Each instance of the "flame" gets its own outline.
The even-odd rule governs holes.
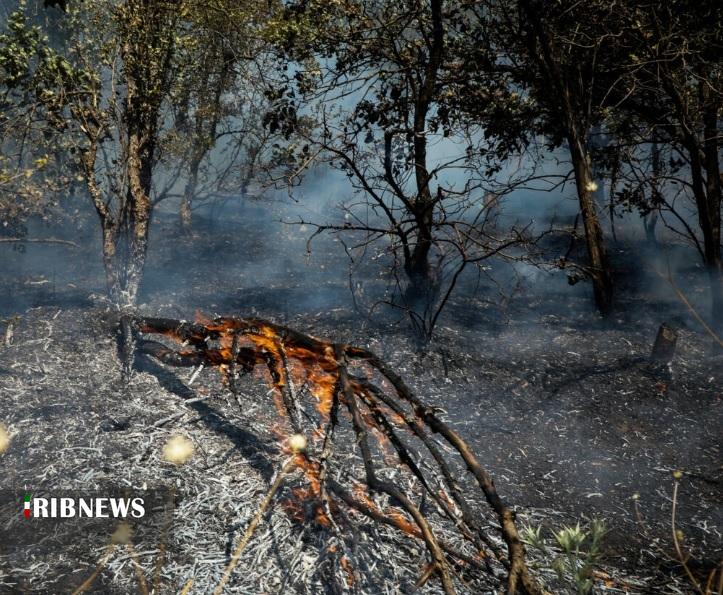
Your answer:
[[[213,323],[213,320],[207,316],[199,310],[194,311],[194,323],[202,325],[207,326]]]
[[[339,505],[335,497],[324,492],[321,480],[322,465],[302,452],[292,452],[289,443],[288,415],[284,401],[285,390],[296,388],[299,397],[307,391],[321,420],[317,428],[306,433],[317,444],[325,437],[324,422],[328,422],[336,398],[343,404],[348,405],[344,392],[340,390],[341,363],[336,358],[335,345],[259,319],[219,318],[212,319],[197,311],[194,325],[159,319],[156,329],[152,318],[139,325],[140,332],[160,334],[195,349],[179,351],[179,355],[200,356],[221,372],[226,383],[232,368],[236,367],[261,379],[268,386],[281,421],[271,426],[271,432],[279,439],[281,452],[294,457],[295,468],[301,472],[304,484],[290,489],[280,504],[291,518],[303,523],[310,517],[321,526],[330,527]],[[373,365],[358,360],[369,359],[368,351],[345,345],[344,351],[353,361],[354,373],[349,379],[350,389],[358,400],[363,420],[388,465],[395,451],[388,434],[390,426],[406,428],[405,415],[398,414],[378,397],[377,389],[370,385],[378,375],[382,390],[394,393],[395,389],[383,373],[377,372]],[[423,539],[422,531],[402,508],[389,505],[382,510],[362,483],[353,481],[352,490],[360,510],[362,503],[369,510],[408,535]],[[339,560],[347,576],[347,583],[351,586],[354,581],[353,567],[345,555]],[[443,489],[439,494],[453,511],[457,507]],[[417,410],[409,413],[424,422]],[[341,408],[342,413],[348,415],[346,408]]]
[[[307,521],[309,511],[314,521],[319,525],[327,528],[331,526],[330,518],[326,515],[322,502],[311,486],[299,487],[291,489],[293,497],[285,500],[282,505],[289,516],[296,522],[303,523]]]
[[[308,519],[310,515],[318,525],[329,528],[331,526],[331,522],[325,511],[319,494],[313,486],[309,485],[305,486],[291,489],[291,497],[286,499],[281,502],[282,507],[290,518],[295,521],[301,523],[305,523]]]
[[[369,497],[365,487],[361,484],[355,482],[352,488],[354,495],[371,509],[376,512],[385,516],[394,523],[397,528],[406,533],[417,537],[422,537],[421,531],[416,526],[412,524],[404,514],[397,509],[389,507],[382,511],[373,500]]]
[[[197,349],[182,352],[188,355],[194,355],[201,351],[212,366],[218,368],[224,382],[228,382],[234,363],[262,380],[270,387],[274,405],[281,419],[288,419],[283,393],[291,383],[295,388],[305,387],[313,398],[313,405],[324,423],[328,421],[339,385],[340,369],[333,344],[303,335],[298,335],[272,323],[257,319],[211,318],[197,310],[194,320],[197,326],[189,325],[168,330],[163,324],[157,330],[151,322],[139,326],[140,332],[160,334],[182,344],[190,343]],[[306,485],[291,491],[292,497],[284,504],[290,515],[303,520],[310,505],[316,522],[327,527],[331,524],[321,499],[320,466],[303,456],[297,454],[295,462],[303,472]],[[360,381],[351,379],[351,388],[365,406],[363,416],[376,438],[385,458],[389,455],[389,440],[374,414],[376,410],[369,405],[377,402]],[[279,439],[281,451],[291,455],[287,442],[289,433],[284,422],[273,427],[272,431]],[[413,532],[414,528],[402,513],[396,512],[392,519],[404,531]],[[374,406],[395,423],[404,423],[402,419],[387,408]],[[367,380],[375,375],[370,366],[356,366]],[[323,424],[310,435],[315,440],[324,439]],[[365,495],[359,495],[370,507],[379,510],[373,501]],[[345,403],[344,394],[338,394],[339,401]]]
[[[340,562],[342,569],[346,572],[347,576],[346,580],[347,586],[352,587],[354,581],[353,568],[349,560],[346,556],[342,556]]]
[[[408,534],[419,537],[421,534],[420,530],[410,522],[404,514],[399,511],[394,509],[390,510],[385,511],[386,516],[390,518],[400,530]]]
[[[302,453],[296,453],[294,460],[296,467],[302,470],[306,481],[305,485],[291,489],[292,497],[283,501],[282,506],[292,519],[299,522],[306,522],[309,510],[316,524],[326,527],[331,527],[331,521],[326,512],[322,499],[322,488],[319,476],[321,469],[318,463],[312,461]],[[329,505],[333,513],[335,507],[335,503],[329,499]]]
[[[280,390],[286,386],[287,381],[281,355],[282,349],[288,360],[288,372],[293,383],[300,386],[306,382],[310,393],[317,399],[317,409],[324,417],[328,417],[333,401],[334,394],[338,380],[338,367],[332,346],[312,338],[310,347],[285,342],[281,332],[270,323],[253,319],[246,320],[230,318],[221,318],[211,319],[198,310],[195,314],[195,321],[211,333],[217,333],[219,347],[214,350],[206,350],[207,354],[213,353],[212,362],[219,366],[229,366],[233,357],[234,336],[239,348],[250,348],[255,356],[254,365],[267,363],[263,354],[271,354],[276,362],[269,371],[271,376],[269,384]],[[170,330],[159,333],[179,341],[176,331]],[[140,328],[144,332],[158,332],[149,328]]]

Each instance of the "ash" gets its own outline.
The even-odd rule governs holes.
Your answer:
[[[209,259],[179,263],[176,248],[163,245],[151,254],[142,310],[148,315],[192,318],[196,307],[209,314],[258,314],[316,336],[359,344],[383,356],[425,401],[444,410],[444,418],[464,437],[493,476],[503,498],[515,506],[519,525],[555,527],[583,518],[602,517],[609,527],[604,565],[596,572],[596,593],[682,593],[691,591],[678,566],[661,558],[660,549],[672,552],[670,518],[673,470],[683,470],[677,523],[696,559],[714,566],[721,557],[721,454],[723,364],[707,356],[707,338],[673,301],[631,305],[618,319],[604,323],[579,304],[583,294],[565,293],[566,313],[554,306],[563,294],[525,294],[503,312],[482,297],[452,302],[433,345],[421,353],[402,326],[364,320],[345,302],[332,306],[347,289],[343,279],[318,287],[318,277],[298,275],[299,263],[260,284],[250,272],[209,266]],[[129,386],[121,384],[113,314],[99,296],[101,284],[97,270],[71,282],[35,270],[23,276],[12,270],[13,307],[4,306],[4,315],[17,315],[11,344],[0,347],[0,404],[13,441],[0,462],[0,485],[39,490],[90,489],[112,484],[136,490],[173,489],[172,522],[137,535],[134,554],[120,544],[92,588],[98,593],[138,592],[134,555],[151,584],[160,565],[160,592],[177,593],[193,578],[191,593],[209,593],[219,581],[236,545],[284,461],[268,387],[258,378],[246,377],[237,399],[213,370],[178,370],[140,357]],[[351,587],[335,556],[341,545],[295,494],[304,481],[293,473],[286,481],[243,554],[225,590],[236,593],[320,593],[336,589],[372,593],[411,593],[429,561],[423,543],[393,528],[350,514],[342,545],[351,552],[361,581]],[[48,538],[35,549],[0,548],[0,592],[60,593],[72,591],[92,574],[115,527],[108,525],[108,534],[78,535],[70,542]],[[647,360],[659,324],[673,319],[680,334],[671,372],[652,369]],[[169,437],[180,434],[194,442],[194,456],[181,467],[163,461],[162,450]],[[493,577],[460,573],[454,583],[461,593],[493,593],[500,587]],[[566,592],[531,550],[530,566],[554,593]],[[207,250],[212,255],[234,239],[217,231]],[[359,466],[351,445],[334,456]],[[420,592],[442,593],[438,580],[426,581]],[[435,526],[440,536],[462,550],[467,546]],[[323,303],[309,298],[315,286],[328,297]]]

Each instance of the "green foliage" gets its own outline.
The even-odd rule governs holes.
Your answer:
[[[65,98],[70,88],[77,89],[83,75],[51,47],[40,27],[31,25],[25,13],[25,3],[21,3],[18,9],[10,13],[5,29],[0,35],[0,156],[0,222],[5,229],[24,230],[24,220],[34,215],[47,219],[61,217],[60,203],[68,203],[77,183],[77,175],[73,157],[67,154],[69,139],[56,133],[66,128]]]
[[[579,595],[586,595],[591,594],[594,586],[593,572],[603,556],[602,541],[607,531],[603,520],[594,519],[582,527],[579,522],[574,526],[563,526],[549,533],[551,539],[544,536],[542,526],[522,528],[521,534],[523,541],[540,552],[548,565],[554,570],[561,584],[571,587]]]
[[[11,12],[7,22],[7,33],[0,34],[0,82],[8,88],[14,88],[20,85],[30,74],[30,61],[36,55],[41,36],[39,27],[29,27],[22,8]]]

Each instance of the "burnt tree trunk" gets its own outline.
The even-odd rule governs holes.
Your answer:
[[[121,214],[121,235],[119,239],[123,247],[122,273],[120,287],[120,307],[135,306],[146,260],[152,204],[149,196],[152,176],[153,143],[143,142],[141,134],[132,126],[128,136],[129,154],[127,160],[127,168],[129,184],[125,206]]]
[[[580,136],[573,125],[568,135],[568,140],[575,177],[580,211],[584,225],[586,245],[589,262],[590,275],[592,280],[595,303],[598,309],[603,315],[607,315],[611,310],[613,293],[611,272],[606,253],[604,237],[600,223],[594,196],[593,178],[588,154],[583,145]]]
[[[124,381],[130,379],[135,353],[135,345],[129,313],[136,306],[147,255],[149,231],[153,204],[150,197],[158,134],[161,105],[168,91],[174,40],[173,22],[176,17],[172,7],[143,0],[133,0],[129,23],[135,23],[127,32],[121,52],[124,64],[127,92],[122,122],[127,138],[126,172],[128,181],[126,197],[119,214],[123,249],[122,273],[119,291],[120,307],[123,311],[120,342]]]
[[[201,161],[204,156],[198,157],[195,153],[189,165],[189,176],[185,186],[179,211],[179,216],[181,229],[185,232],[189,232],[192,225],[192,205],[195,198],[198,179],[198,174]]]
[[[409,284],[405,293],[405,301],[411,305],[420,303],[420,301],[433,299],[437,284],[436,277],[430,263],[430,255],[433,244],[433,231],[435,202],[430,189],[430,174],[427,162],[427,120],[437,84],[438,74],[444,51],[444,32],[441,0],[431,0],[432,30],[432,42],[423,80],[415,100],[413,117],[414,137],[413,141],[416,191],[416,197],[411,203],[411,209],[417,228],[415,245],[405,259],[404,268],[409,280]]]
[[[409,281],[404,297],[407,304],[411,306],[430,299],[434,294],[436,286],[436,277],[429,260],[433,240],[432,235],[432,206],[426,203],[421,213],[417,214],[415,218],[418,228],[416,243],[404,263],[404,269]]]
[[[711,96],[711,91],[707,84],[701,83],[701,93],[708,106],[704,114],[704,159],[706,176],[705,207],[706,217],[700,222],[710,229],[704,232],[704,247],[709,275],[711,292],[711,316],[712,326],[719,339],[723,338],[723,256],[721,252],[721,214],[722,200],[721,177],[719,158],[720,133],[718,127],[719,123],[718,116],[720,105],[720,99],[714,100]],[[699,204],[699,213],[702,208]]]
[[[674,329],[665,324],[661,324],[658,331],[653,347],[651,355],[651,359],[658,363],[665,364],[669,364],[672,360],[674,356],[677,344],[678,334]]]
[[[700,82],[700,101],[705,104],[702,126],[702,141],[697,137],[695,124],[689,120],[683,99],[678,91],[669,83],[667,88],[674,101],[681,123],[682,143],[689,156],[691,175],[691,185],[695,200],[699,226],[703,239],[703,259],[708,272],[711,300],[711,327],[720,340],[723,335],[723,256],[721,250],[721,208],[722,204],[721,175],[718,151],[720,146],[717,114],[720,102],[711,96],[706,82]],[[716,350],[719,343],[715,342]]]
[[[550,34],[544,20],[544,3],[533,0],[520,0],[521,13],[528,31],[527,42],[531,58],[535,61],[548,87],[544,89],[552,112],[556,115],[557,123],[568,143],[577,187],[577,193],[585,231],[590,276],[592,280],[595,303],[601,313],[606,316],[612,308],[613,287],[611,271],[606,253],[605,242],[593,194],[595,187],[591,167],[590,155],[585,146],[585,132],[589,125],[589,103],[584,95],[585,91],[579,87],[574,68],[568,72],[560,51]]]
[[[723,272],[720,258],[716,267],[709,267],[709,272],[711,292],[712,328],[719,339],[723,339]],[[717,343],[713,346],[719,351],[719,347],[715,347]]]

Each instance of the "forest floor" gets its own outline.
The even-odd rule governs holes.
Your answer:
[[[491,289],[452,301],[428,350],[419,351],[404,324],[392,325],[387,317],[363,318],[352,307],[343,250],[332,242],[306,260],[303,228],[248,229],[243,220],[200,229],[200,238],[179,238],[172,221],[159,220],[152,244],[140,308],[144,314],[192,319],[194,315],[259,316],[316,336],[370,348],[391,364],[424,400],[443,409],[446,420],[465,438],[493,477],[503,498],[515,507],[521,527],[543,525],[546,531],[593,518],[604,519],[609,531],[604,543],[605,558],[596,576],[596,593],[692,593],[675,559],[671,533],[672,471],[683,470],[678,497],[677,525],[693,558],[691,565],[702,574],[720,561],[723,508],[720,438],[723,433],[723,360],[709,356],[709,341],[685,307],[659,286],[622,269],[616,314],[605,322],[591,311],[586,287],[532,276],[502,308]],[[96,253],[39,244],[20,254],[5,245],[0,276],[0,318],[14,322],[12,343],[0,347],[0,413],[14,440],[0,462],[0,486],[5,490],[101,489],[108,486],[157,489],[162,503],[171,485],[180,496],[169,536],[159,540],[161,517],[135,549],[147,576],[153,578],[160,549],[166,550],[160,576],[164,591],[177,592],[193,577],[193,593],[210,592],[282,460],[266,388],[257,378],[244,381],[241,401],[235,400],[213,370],[205,370],[190,384],[190,372],[142,360],[128,388],[120,384],[113,321],[102,295],[102,277]],[[290,484],[246,551],[231,582],[235,593],[317,593],[326,585],[331,558],[322,533],[282,503],[294,494]],[[58,593],[71,591],[92,573],[108,539],[101,529],[89,527],[81,539],[58,530],[28,551],[15,522],[0,526],[0,592]],[[365,593],[410,592],[424,565],[424,548],[389,529],[365,524],[354,538]],[[136,583],[130,550],[112,557],[94,587],[101,592],[133,593]],[[647,361],[658,326],[665,321],[679,332],[678,349],[669,373],[653,369]],[[160,458],[167,437],[180,432],[195,442],[197,455],[183,468],[174,468]],[[541,554],[531,552],[532,564],[555,594],[569,591],[554,578]],[[693,296],[704,291],[693,271],[677,280]],[[493,587],[471,582],[466,592],[477,593]],[[439,592],[437,581],[429,581],[423,592]],[[3,512],[17,508],[14,501],[3,504]]]

